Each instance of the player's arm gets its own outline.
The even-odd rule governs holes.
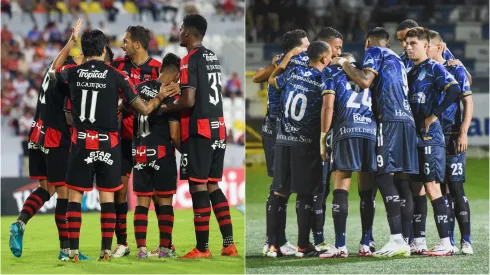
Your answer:
[[[472,96],[470,95],[465,97],[461,100],[463,104],[464,109],[463,112],[463,121],[461,127],[460,134],[457,141],[457,152],[458,154],[466,151],[468,146],[468,136],[467,138],[468,130],[472,120],[473,110],[473,103]]]
[[[253,77],[253,82],[256,83],[262,83],[267,82],[275,68],[277,67],[277,62],[281,56],[282,55],[276,55],[273,59],[271,64],[266,67],[258,69]]]
[[[296,47],[291,50],[285,55],[283,59],[280,63],[274,70],[270,76],[268,81],[269,85],[273,86],[277,88],[278,88],[278,86],[275,79],[285,71],[288,64],[292,57],[296,56],[304,50],[300,47]]]
[[[180,111],[184,109],[191,108],[194,106],[195,102],[195,88],[189,88],[189,87],[183,89],[181,94],[178,99],[172,102],[164,104],[161,105],[158,111],[159,114],[163,114],[163,113]]]
[[[173,145],[175,149],[177,149],[180,153],[181,149],[181,129],[180,122],[177,120],[171,120],[170,122],[169,120],[170,137]]]
[[[345,58],[335,58],[332,60],[332,64],[340,64],[348,76],[352,80],[357,84],[363,89],[369,88],[374,80],[378,73],[375,69],[371,68],[364,68],[362,71],[356,68]]]
[[[330,130],[332,123],[334,111],[335,92],[331,90],[326,90],[322,93],[323,95],[323,101],[321,113],[321,127],[320,148],[321,156],[323,161],[325,162],[328,160],[327,155],[327,147],[326,142],[328,131]]]
[[[66,45],[56,57],[48,71],[49,76],[52,78],[56,79],[56,71],[63,66],[71,51],[72,47],[76,44],[83,20],[79,18],[74,28],[72,29],[72,33]]]
[[[143,115],[149,115],[160,106],[164,98],[164,94],[161,90],[154,98],[147,102],[140,97],[138,93],[135,89],[132,83],[127,76],[123,75],[123,73],[117,72],[120,75],[117,75],[118,87],[122,98],[125,104],[129,105],[135,110],[139,113]]]

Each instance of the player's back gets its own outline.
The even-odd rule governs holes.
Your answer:
[[[335,97],[333,121],[332,127],[333,129],[333,141],[335,142],[342,139],[355,137],[364,138],[375,140],[376,136],[376,121],[373,114],[371,106],[371,93],[369,88],[363,90],[354,82],[349,80],[347,75],[342,69],[341,65],[334,65],[327,67],[324,71],[327,81],[333,81],[333,90],[326,90],[326,93],[334,93]]]
[[[452,66],[448,64],[448,60],[444,64],[445,69],[453,76],[460,86],[461,92],[458,99],[447,108],[441,115],[441,120],[444,133],[459,133],[461,128],[462,120],[462,114],[461,110],[460,99],[467,96],[472,95],[469,81],[465,71],[464,67],[457,65]]]
[[[193,107],[184,111],[181,118],[182,130],[182,141],[193,135],[200,135],[209,138],[224,139],[226,134],[225,123],[223,117],[221,71],[221,66],[217,57],[213,52],[203,46],[199,46],[188,53],[181,61],[181,72],[180,79],[182,89],[191,88],[195,88],[195,102]]]
[[[376,47],[371,47],[366,50],[363,66],[363,70],[371,71],[377,75],[371,87],[374,105],[373,109],[378,122],[406,122],[413,123],[413,118],[408,100],[408,86],[407,82],[406,69],[402,61],[398,55],[388,48]]]
[[[117,108],[119,95],[126,96],[122,91],[124,83],[131,85],[127,80],[127,76],[101,61],[97,60],[91,60],[77,66],[67,69],[67,78],[70,89],[73,119],[78,139],[94,139],[94,135],[99,141],[99,146],[107,148],[111,148],[117,145],[119,141]],[[124,98],[129,104],[132,99]]]
[[[281,144],[293,146],[315,146],[319,145],[320,129],[320,118],[322,103],[323,103],[322,94],[325,86],[323,73],[313,67],[293,66],[281,75],[276,78],[276,85],[282,92],[281,96],[280,115],[280,125],[278,125],[278,132],[276,140],[276,144]]]

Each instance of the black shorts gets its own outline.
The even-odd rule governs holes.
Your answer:
[[[89,191],[93,190],[94,176],[95,175],[96,188],[100,191],[109,192],[114,192],[119,190],[123,187],[120,176],[121,166],[121,150],[120,145],[110,149],[98,150],[89,150],[73,144],[68,159],[67,182],[68,188],[80,191]]]
[[[150,196],[155,193],[158,195],[172,195],[176,193],[177,179],[177,170],[176,159],[174,155],[168,155],[148,163],[137,163],[134,165],[133,178],[133,192],[138,196]]]
[[[457,155],[457,140],[459,135],[445,135],[446,145],[446,158],[445,179],[445,183],[450,184],[454,182],[460,182],[465,183],[466,161],[466,152],[463,152]]]
[[[224,160],[226,145],[225,140],[211,139],[196,135],[197,136],[191,136],[182,143],[182,152],[180,168],[180,176],[181,180],[187,180],[199,183],[206,183],[209,181],[220,182],[222,179]]]
[[[275,152],[274,171],[275,171],[271,188],[271,190],[286,195],[293,193],[308,195],[312,195],[323,189],[322,182],[322,160],[318,148],[299,147],[280,145],[276,145]]]
[[[67,168],[67,163],[69,152],[68,148],[49,148],[41,147],[30,141],[28,145],[29,155],[29,173],[31,179],[47,180],[50,185],[59,186],[63,186],[66,184]]]
[[[433,146],[429,145],[422,147],[418,147],[419,163],[419,174],[415,175],[412,177],[415,181],[425,183],[435,181],[439,183],[443,183],[444,181],[446,162],[446,152],[445,147],[441,146]]]
[[[277,137],[266,134],[265,135],[262,131],[262,140],[265,157],[268,175],[269,177],[273,177],[274,173],[274,158],[275,146],[276,138]]]
[[[340,170],[338,171],[372,172],[376,171],[377,166],[376,161],[376,141],[365,138],[348,138],[336,141],[333,145],[332,160],[332,171]]]
[[[121,175],[122,176],[130,177],[132,171],[133,165],[132,146],[132,142],[131,140],[121,139],[120,143],[120,147],[122,152]]]

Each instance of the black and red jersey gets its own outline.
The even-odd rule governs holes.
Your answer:
[[[128,76],[135,86],[136,85],[144,81],[148,81],[157,79],[159,75],[159,70],[161,66],[161,62],[157,60],[150,57],[144,62],[141,64],[135,64],[129,59],[126,55],[125,57],[116,58],[110,65],[124,73]],[[121,134],[122,138],[126,139],[131,140],[133,136],[133,114],[130,112],[125,112],[123,116],[123,124]]]
[[[186,88],[195,88],[195,105],[190,109],[183,111],[181,119],[181,136],[183,142],[190,136],[195,135],[200,135],[207,138],[222,139],[226,139],[226,129],[223,114],[221,87],[221,66],[217,57],[213,52],[203,46],[200,46],[190,51],[181,61],[180,76],[180,82],[182,90]]]
[[[58,90],[69,90],[68,85],[57,82],[49,77],[47,69],[43,77],[43,81],[39,90],[39,95],[34,119],[29,134],[29,140],[41,146],[48,148],[55,148],[59,147],[66,148],[70,147],[70,127],[66,122],[64,114],[64,97]],[[64,63],[67,65],[76,64],[71,57]]]
[[[145,163],[162,158],[167,155],[173,155],[175,151],[171,141],[169,122],[178,122],[180,117],[175,113],[167,113],[161,116],[155,115],[151,115],[147,116],[136,113],[134,114],[133,133],[133,154],[135,157],[135,161],[139,163]],[[158,79],[137,84],[136,89],[143,100],[149,101],[155,97],[159,92],[160,87],[162,84]],[[176,99],[173,97],[167,98],[162,102],[167,103],[173,102]]]
[[[72,142],[87,149],[94,150],[107,149],[115,147],[119,142],[118,120],[117,109],[119,97],[120,95],[128,105],[139,96],[128,77],[123,73],[99,60],[90,60],[78,66],[73,65],[69,65],[61,67],[56,71],[56,80],[69,84],[69,91],[64,90],[64,96],[70,96],[71,108],[74,129],[72,135]]]

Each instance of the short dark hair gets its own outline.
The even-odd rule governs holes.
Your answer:
[[[129,26],[126,30],[126,32],[130,33],[131,37],[132,42],[140,42],[140,43],[145,50],[147,50],[149,46],[150,38],[150,30],[140,25],[136,25],[138,26]]]
[[[411,29],[406,33],[405,38],[405,39],[409,37],[415,37],[419,39],[420,40],[427,40],[430,44],[430,37],[429,30],[426,28],[420,27],[416,27]]]
[[[192,29],[195,33],[203,37],[204,37],[207,30],[207,22],[205,18],[202,15],[198,14],[188,14],[183,18],[183,23],[184,27]]]
[[[377,27],[370,31],[369,31],[367,35],[366,34],[366,39],[369,38],[374,38],[378,40],[384,40],[389,41],[389,33],[383,28],[381,27]]]
[[[433,30],[429,30],[429,36],[431,40],[435,39],[439,39],[442,42],[444,42],[442,38],[442,37],[439,32]]]
[[[163,70],[168,68],[170,69],[174,69],[177,71],[181,70],[180,69],[180,66],[181,58],[176,55],[172,53],[167,53],[163,58],[161,63],[162,63],[160,70],[160,73],[164,71]]]
[[[112,62],[113,60],[114,54],[110,46],[108,45],[104,48],[106,48],[106,62]]]
[[[412,28],[419,27],[418,23],[415,21],[411,19],[407,19],[403,21],[398,25],[398,26],[396,30],[397,32]]]
[[[340,32],[339,32],[335,29],[331,27],[325,27],[319,32],[317,36],[317,40],[322,40],[324,41],[337,38],[343,40],[343,37]]]
[[[285,33],[282,38],[281,42],[281,46],[283,50],[287,52],[293,49],[294,48],[302,45],[302,39],[306,37],[307,37],[307,34],[304,30],[300,29],[296,29]]]
[[[82,51],[85,57],[93,57],[102,55],[104,49],[108,44],[107,38],[103,32],[97,29],[91,29],[86,31],[82,34],[81,41]]]
[[[310,60],[317,60],[320,58],[321,54],[325,52],[326,51],[330,51],[330,47],[329,44],[323,41],[314,41],[308,46],[307,50],[307,54]]]

